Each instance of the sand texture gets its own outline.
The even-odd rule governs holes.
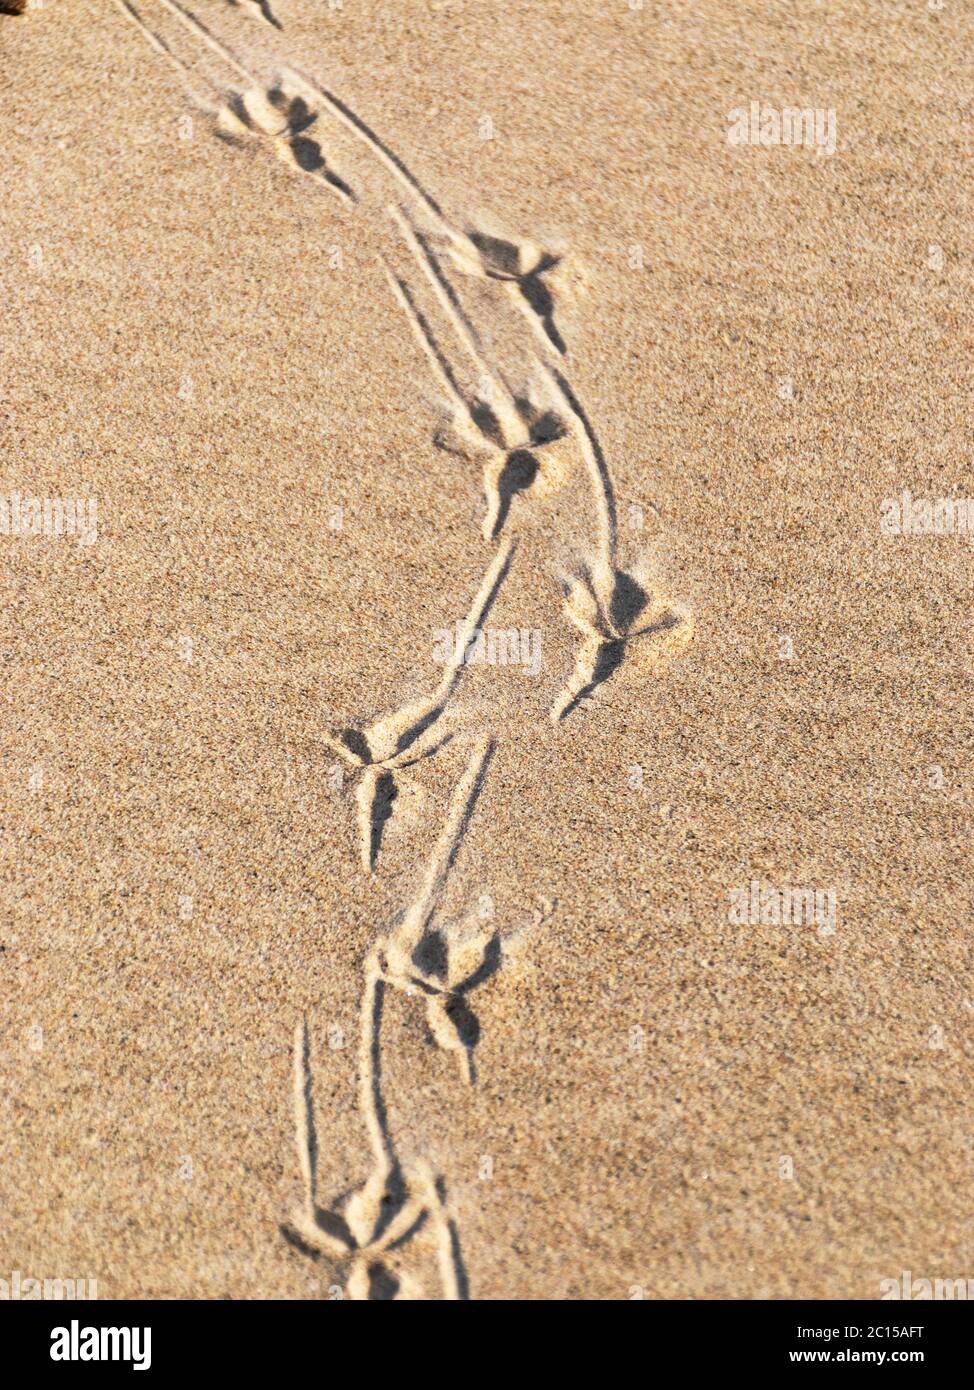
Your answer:
[[[0,1277],[96,1279],[99,1298],[878,1299],[885,1279],[974,1277],[971,919],[974,441],[971,427],[974,11],[968,4],[617,0],[48,0],[0,15],[2,564]]]

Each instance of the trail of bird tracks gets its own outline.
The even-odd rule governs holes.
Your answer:
[[[622,665],[650,667],[654,672],[693,636],[690,611],[666,598],[645,565],[620,563],[615,485],[594,423],[571,380],[566,320],[585,277],[567,249],[490,233],[466,221],[455,222],[387,140],[329,86],[280,60],[272,76],[248,57],[245,33],[231,45],[197,9],[179,0],[112,0],[152,53],[172,67],[215,134],[228,142],[265,148],[307,181],[309,216],[319,216],[313,198],[323,190],[352,218],[365,218],[372,230],[392,222],[408,261],[404,271],[381,255],[385,278],[444,399],[433,442],[479,472],[484,504],[480,536],[495,547],[467,610],[455,653],[431,694],[382,716],[323,734],[324,741],[354,773],[360,866],[371,875],[380,863],[383,830],[407,773],[457,739],[469,745],[467,760],[411,901],[372,945],[364,964],[358,1065],[359,1105],[373,1162],[363,1184],[324,1207],[318,1199],[320,1164],[314,1106],[311,1033],[303,1018],[293,1039],[295,1136],[302,1195],[281,1233],[308,1256],[333,1260],[351,1297],[366,1299],[425,1297],[427,1287],[403,1254],[431,1235],[439,1293],[448,1300],[468,1297],[469,1284],[444,1178],[423,1164],[403,1164],[388,1124],[383,1079],[383,1009],[390,989],[422,1002],[432,1037],[443,1051],[457,1056],[464,1079],[474,1085],[479,1027],[470,998],[505,962],[505,937],[472,913],[460,924],[439,921],[438,906],[475,821],[475,809],[497,750],[493,738],[470,739],[450,718],[468,641],[481,624],[512,566],[516,534],[550,495],[571,484],[577,468],[587,481],[593,523],[589,551],[560,577],[564,616],[580,635],[575,664],[550,706],[555,725],[579,709]],[[494,359],[464,293],[471,279],[495,293],[529,325],[530,381],[515,388],[515,364]],[[219,13],[255,22],[283,40],[284,20],[271,0],[220,0]],[[549,917],[553,904],[541,903],[533,911],[534,926]],[[375,176],[393,185],[374,197]],[[345,154],[349,137],[364,164]]]

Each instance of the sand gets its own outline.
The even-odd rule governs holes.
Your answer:
[[[883,1279],[971,1275],[971,533],[888,525],[894,500],[964,498],[971,492],[971,14],[966,6],[547,0],[542,4],[177,0],[67,1],[0,17],[3,499],[3,1112],[0,1130],[0,1277],[96,1279],[99,1298],[879,1298]],[[817,145],[728,140],[754,102],[768,132],[787,106],[822,111]]]

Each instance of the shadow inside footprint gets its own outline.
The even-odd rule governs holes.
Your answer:
[[[291,97],[279,87],[274,87],[268,94],[268,98],[272,105],[283,113],[287,120],[287,127],[292,134],[299,134],[312,125],[317,119],[317,112],[313,111],[302,96]]]
[[[559,258],[548,256],[527,275],[521,277],[518,281],[520,292],[539,319],[548,338],[559,354],[564,355],[566,351],[566,345],[554,321],[555,302],[550,290],[541,277],[547,271],[557,266]]]
[[[486,401],[476,400],[470,407],[471,418],[484,437],[499,448],[505,447],[504,433],[496,414],[490,405]]]
[[[632,629],[636,621],[647,605],[649,595],[630,573],[620,570],[616,575],[614,588],[610,604],[609,618],[616,631],[624,633]]]
[[[594,671],[591,680],[577,693],[561,715],[562,719],[567,718],[581,702],[590,697],[595,690],[612,676],[622,663],[625,651],[625,644],[623,640],[606,641],[599,651]]]
[[[472,231],[468,235],[480,253],[487,274],[515,283],[526,302],[539,319],[548,338],[559,354],[565,355],[566,345],[554,321],[555,301],[550,288],[543,278],[549,272],[556,269],[562,261],[562,256],[546,253],[529,269],[525,268],[524,261],[528,248],[507,240]]]
[[[371,759],[371,751],[364,733],[356,728],[349,727],[338,732],[337,737],[349,750],[355,759],[362,764],[368,763]]]
[[[385,826],[393,813],[393,804],[398,795],[395,779],[391,772],[382,772],[377,780],[371,818],[370,863],[374,865],[378,858]]]
[[[458,991],[463,994],[476,988],[497,973],[502,963],[502,945],[500,935],[495,933],[488,943],[481,962],[474,972],[458,985]]]
[[[539,446],[563,438],[567,432],[567,427],[562,417],[552,410],[546,410],[531,422],[532,407],[530,402],[519,398],[517,405],[519,411],[530,423],[532,444]]]
[[[338,1212],[315,1206],[313,1215],[315,1224],[325,1233],[350,1248],[355,1244],[351,1232],[345,1220]]]
[[[470,241],[476,246],[488,271],[514,279],[518,278],[520,270],[520,248],[512,241],[471,230],[469,234]]]
[[[299,135],[290,139],[289,143],[297,164],[304,172],[313,173],[321,172],[326,166],[318,142],[304,135]]]
[[[427,931],[413,952],[412,961],[420,972],[429,978],[446,980],[448,968],[448,947],[446,939],[441,931],[434,929]]]
[[[296,135],[287,140],[297,167],[303,172],[319,176],[352,202],[356,201],[354,191],[342,178],[329,168],[321,152],[321,147],[318,142],[305,135]]]
[[[583,701],[591,696],[596,689],[610,678],[622,663],[625,655],[627,638],[621,638],[604,642],[599,652],[592,678],[575,696],[559,717],[564,720]],[[678,614],[668,611],[657,621],[635,634],[640,640],[679,626],[681,620]],[[645,592],[630,576],[622,576],[631,582],[632,588],[624,597],[624,602],[629,605],[637,605],[634,610],[629,606],[626,611],[634,614],[633,620],[645,606],[647,600]]]
[[[278,30],[282,30],[283,26],[274,14],[269,0],[251,0],[252,8],[257,11],[265,22]],[[239,0],[231,0],[231,3],[238,7]]]
[[[502,530],[510,510],[511,503],[515,495],[530,488],[538,475],[539,467],[537,460],[531,451],[524,449],[515,449],[507,455],[498,480],[499,503],[491,532],[491,539],[495,538]]]
[[[368,1301],[394,1301],[400,1289],[400,1280],[382,1264],[377,1263],[369,1266],[368,1273]]]
[[[445,1005],[445,1011],[456,1030],[458,1038],[468,1051],[472,1051],[479,1041],[481,1032],[479,1021],[461,993],[455,993],[450,996]]]

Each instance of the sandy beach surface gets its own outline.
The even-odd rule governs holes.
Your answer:
[[[49,0],[0,21],[2,565],[0,1277],[96,1279],[99,1298],[879,1299],[885,1279],[972,1277],[972,733],[972,66],[974,19],[969,5],[618,0],[343,0]]]

